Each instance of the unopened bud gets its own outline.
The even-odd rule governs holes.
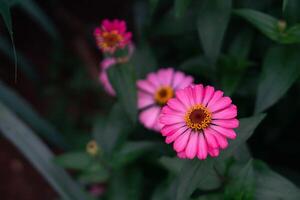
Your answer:
[[[279,20],[277,24],[277,25],[279,32],[284,32],[287,26],[287,25],[286,21],[282,20]]]
[[[99,150],[98,146],[95,140],[92,140],[87,144],[86,149],[87,153],[93,156],[97,155]]]

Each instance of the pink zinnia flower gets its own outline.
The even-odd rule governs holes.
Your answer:
[[[107,69],[112,66],[116,64],[117,62],[115,58],[107,58],[103,60],[100,65],[101,69],[99,76],[99,79],[104,88],[106,92],[112,96],[115,96],[116,94],[112,86],[109,81],[107,73]]]
[[[122,49],[131,43],[131,39],[132,35],[131,32],[126,32],[126,22],[122,20],[118,20],[116,19],[112,21],[105,19],[104,21],[103,19],[101,26],[96,28],[94,31],[94,36],[95,36],[98,47],[104,52],[113,53],[118,49]]]
[[[190,86],[182,90],[176,91],[176,97],[169,100],[166,106],[163,107],[160,118],[160,122],[163,126],[161,130],[162,135],[166,137],[166,143],[173,143],[173,147],[179,157],[192,159],[197,156],[200,159],[206,159],[208,154],[212,157],[215,157],[219,155],[219,149],[225,149],[228,145],[227,138],[235,140],[236,134],[233,129],[239,127],[239,121],[236,119],[237,115],[237,107],[233,105],[231,99],[228,97],[223,96],[223,91],[217,90],[210,86],[205,87],[201,84],[194,86]]]
[[[139,118],[140,122],[146,127],[153,130],[159,131],[161,127],[160,123],[158,122],[158,118],[160,114],[162,106],[166,104],[168,100],[174,96],[175,92],[179,89],[185,88],[193,82],[193,78],[191,76],[187,76],[183,73],[178,71],[174,71],[171,67],[167,69],[162,69],[155,73],[150,73],[145,80],[141,80],[137,81],[138,91],[138,107],[141,111]]]

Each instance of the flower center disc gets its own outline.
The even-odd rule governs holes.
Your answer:
[[[211,114],[208,110],[207,108],[202,105],[196,105],[190,109],[186,114],[185,117],[185,121],[188,127],[195,130],[200,130],[208,127],[211,121]]]
[[[113,47],[117,46],[120,41],[122,40],[122,36],[115,31],[111,31],[113,32],[103,32],[102,36],[103,38],[103,46],[106,47]]]
[[[155,101],[160,105],[165,105],[169,99],[173,97],[174,96],[174,92],[172,88],[168,86],[165,86],[160,88],[156,91],[155,96]]]

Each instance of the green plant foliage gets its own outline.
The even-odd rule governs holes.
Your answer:
[[[175,16],[178,18],[182,16],[186,11],[188,7],[191,2],[191,0],[175,0],[175,4],[174,6],[175,12]]]
[[[66,153],[62,155],[55,157],[54,162],[59,165],[65,168],[79,170],[83,170],[87,168],[91,164],[93,160],[91,156],[84,152],[69,152],[71,153]]]
[[[299,55],[299,51],[297,47],[276,47],[269,50],[265,58],[258,88],[255,110],[256,113],[261,112],[265,110],[277,102],[287,91],[295,81],[296,81],[300,74],[299,61],[300,63]]]
[[[85,193],[69,176],[63,169],[57,166],[52,162],[53,158],[53,154],[51,152],[43,142],[35,135],[33,131],[29,128],[13,113],[0,101],[0,127],[1,133],[19,149],[24,155],[33,165],[46,179],[60,195],[63,199],[70,200],[77,200],[90,199]]]

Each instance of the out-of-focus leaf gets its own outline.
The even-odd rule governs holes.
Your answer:
[[[235,150],[233,157],[234,155],[234,157],[238,162],[245,163],[250,160],[252,156],[251,157],[251,153],[246,143],[241,145],[240,145],[236,151]]]
[[[120,104],[115,104],[107,117],[107,119],[103,117],[98,120],[95,125],[93,132],[93,134],[97,142],[100,147],[104,152],[104,153],[111,154],[112,152],[120,142],[121,141],[125,139],[132,127],[130,121],[127,116],[125,112],[122,108]]]
[[[208,159],[207,160],[199,161],[197,158],[196,160],[192,160],[184,164],[179,174],[178,181],[178,186],[176,196],[176,200],[184,200],[189,199],[190,196],[198,187],[207,189],[208,186],[215,186],[217,187],[220,183],[220,181],[214,169],[212,160]]]
[[[296,24],[296,25],[291,27],[288,29],[282,34],[285,34],[281,37],[280,42],[284,44],[286,44],[299,43],[300,41],[300,24]]]
[[[29,128],[13,113],[0,101],[0,129],[1,133],[21,151],[24,155],[33,165],[45,178],[49,183],[60,195],[63,199],[70,200],[86,200],[91,199],[85,193],[71,178],[64,170],[53,163],[53,154],[41,140],[35,135],[33,131]]]
[[[69,146],[65,143],[64,139],[55,128],[42,118],[32,108],[22,97],[15,93],[15,92],[0,81],[0,100],[4,103],[17,114],[27,123],[38,133],[40,134],[50,142],[58,146],[65,148]]]
[[[184,164],[186,161],[187,160],[180,159],[177,157],[172,157],[174,158],[164,156],[159,159],[159,163],[163,166],[169,171],[175,174],[178,174],[182,168]]]
[[[227,200],[242,200],[240,199],[247,200],[252,200],[254,196],[254,187],[255,183],[252,159],[248,161],[248,162],[241,170],[240,172],[235,172],[238,176],[234,177],[226,187],[224,195],[224,199]]]
[[[99,160],[97,163],[94,163],[87,168],[79,175],[78,179],[81,183],[86,184],[100,183],[108,180],[109,176],[109,171],[103,167],[99,162],[98,164]]]
[[[92,158],[91,156],[84,152],[69,152],[55,157],[54,162],[59,165],[65,168],[79,170],[83,170],[87,168],[91,163],[93,159]]]
[[[200,38],[205,54],[211,63],[211,64],[215,64],[218,58],[220,52],[225,31],[230,17],[232,1],[230,0],[204,0],[202,8],[199,12],[197,23],[198,30]]]
[[[16,52],[18,56],[17,57],[17,63],[19,63],[18,67],[20,68],[27,77],[27,78],[35,82],[39,80],[39,78],[34,68],[31,64],[20,52]],[[14,62],[15,62],[15,57],[13,48],[6,39],[0,36],[0,51],[4,53],[8,58]]]
[[[245,59],[247,58],[251,49],[253,38],[253,33],[249,30],[245,29],[247,30],[243,30],[238,34],[230,45],[229,47],[228,54],[236,58]]]
[[[151,200],[168,200],[175,199],[177,182],[179,180],[172,178],[174,177],[170,177],[158,185],[157,186],[152,195]]]
[[[300,1],[296,0],[283,0],[283,11],[284,19],[289,23],[287,24],[292,24],[299,23],[300,21],[300,15],[299,11]]]
[[[140,141],[138,142],[126,142],[116,154],[115,157],[114,165],[119,167],[125,165],[123,164],[128,164],[128,163],[133,161],[142,155],[146,152],[152,150],[156,148],[159,148],[159,145],[156,143],[148,141]]]
[[[152,14],[154,13],[158,5],[159,1],[160,0],[149,0],[150,6],[150,10]]]
[[[299,55],[300,51],[298,49],[290,47],[279,47],[270,49],[265,58],[258,88],[257,96],[256,100],[255,113],[261,112],[265,110],[274,104],[285,94],[292,84],[296,81],[300,74],[300,66],[299,68],[300,59]]]
[[[287,179],[278,174],[267,167],[260,164],[259,164],[254,163],[257,165],[254,165],[255,175],[256,186],[255,193],[255,199],[259,200],[274,199],[295,200],[296,200],[300,199],[300,192],[299,188]]]
[[[137,118],[137,103],[136,82],[136,75],[134,70],[132,66],[128,64],[124,64],[122,65],[117,65],[113,67],[112,67],[108,70],[108,74],[110,82],[115,90],[122,106],[124,109],[127,115],[131,120],[132,122],[136,122]]]
[[[42,28],[54,39],[58,37],[58,33],[54,25],[51,20],[47,17],[41,8],[32,0],[17,0],[17,5],[18,5],[28,13],[32,18],[34,20],[41,25]]]
[[[222,160],[225,158],[227,158],[232,155],[237,148],[241,145],[245,143],[254,132],[254,131],[256,128],[264,118],[265,118],[266,114],[260,114],[247,118],[239,119],[240,121],[239,127],[236,130],[237,138],[231,141],[229,141],[229,143],[228,148],[220,152],[220,157],[219,155],[218,160]]]
[[[175,0],[175,4],[174,6],[175,12],[175,16],[178,18],[184,15],[187,9],[191,2],[191,0]]]

